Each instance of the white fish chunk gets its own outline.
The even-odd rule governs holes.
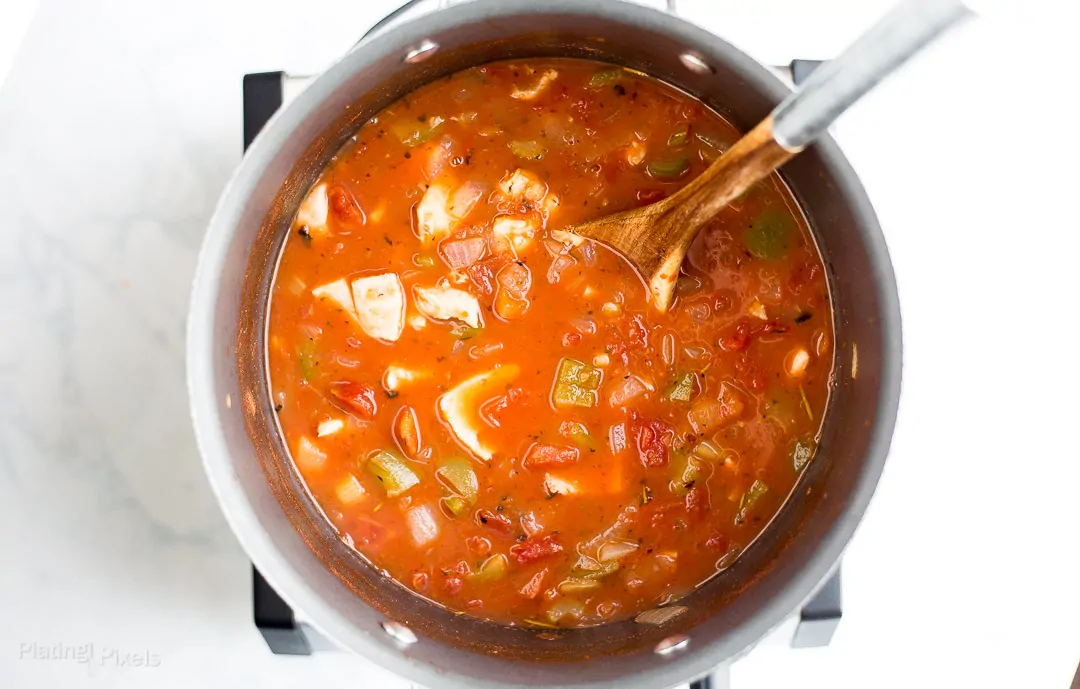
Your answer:
[[[533,221],[515,218],[508,216],[498,216],[493,220],[492,232],[497,241],[502,245],[508,245],[515,256],[519,256],[521,252],[528,250],[533,244],[538,228],[537,224]]]
[[[398,340],[404,328],[405,312],[405,302],[403,286],[397,274],[392,272],[377,275],[361,277],[352,282],[352,292],[358,321],[361,327],[369,336],[389,342]]]
[[[482,327],[481,308],[476,298],[467,291],[448,286],[437,286],[429,288],[418,286],[413,288],[416,307],[422,314],[434,320],[443,321],[454,319],[461,321],[474,328]]]
[[[547,185],[534,174],[520,168],[503,178],[499,183],[499,190],[506,196],[517,199],[524,199],[536,203],[542,201],[547,194]]]
[[[359,322],[359,319],[354,302],[353,292],[345,279],[339,279],[339,280],[316,287],[312,289],[312,295],[321,300],[330,302],[343,310]]]
[[[326,184],[319,184],[312,189],[301,203],[296,218],[296,225],[306,225],[310,234],[315,236],[328,234],[327,222],[329,205]]]
[[[416,222],[417,232],[422,243],[429,244],[445,239],[461,221],[468,216],[484,194],[484,186],[475,182],[467,182],[451,192],[450,187],[443,183],[433,184],[428,187],[416,208]]]
[[[493,455],[493,449],[479,439],[479,430],[484,424],[479,411],[485,401],[505,392],[506,386],[518,377],[521,368],[514,364],[504,364],[489,371],[474,376],[463,381],[441,396],[438,401],[439,414],[447,424],[458,441],[471,452],[483,460],[490,460]]]

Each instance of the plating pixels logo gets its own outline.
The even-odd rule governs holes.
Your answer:
[[[69,662],[94,667],[131,668],[152,668],[161,666],[160,656],[146,649],[133,650],[107,646],[99,646],[91,642],[79,644],[26,642],[20,644],[18,656],[20,660],[63,662]]]

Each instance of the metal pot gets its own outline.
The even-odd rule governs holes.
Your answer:
[[[669,14],[613,0],[477,0],[424,16],[365,40],[279,112],[252,145],[219,204],[202,247],[189,316],[188,373],[192,414],[207,472],[229,522],[256,566],[284,599],[331,639],[400,675],[430,687],[574,686],[667,687],[698,677],[744,651],[802,604],[835,566],[871,498],[887,455],[898,403],[901,363],[900,313],[892,269],[880,229],[864,190],[835,144],[826,137],[784,168],[783,175],[807,214],[825,260],[835,309],[835,384],[818,453],[769,529],[729,568],[680,602],[681,612],[658,624],[625,621],[593,628],[544,633],[494,625],[449,612],[414,595],[382,575],[337,538],[300,481],[280,439],[266,380],[265,317],[277,258],[297,205],[323,166],[361,124],[391,102],[424,83],[457,70],[498,59],[549,56],[580,57],[616,63],[647,72],[700,98],[742,129],[751,128],[785,96],[789,88],[770,71],[717,37]]]

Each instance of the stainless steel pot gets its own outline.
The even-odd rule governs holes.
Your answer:
[[[686,609],[660,625],[627,621],[594,628],[547,633],[502,627],[453,614],[420,599],[378,573],[336,538],[301,484],[278,435],[265,374],[265,318],[276,259],[297,205],[325,163],[372,114],[421,84],[466,67],[498,59],[543,56],[571,56],[617,63],[647,72],[702,99],[742,129],[750,128],[789,92],[773,73],[715,36],[666,13],[611,0],[477,0],[424,16],[365,40],[276,115],[252,145],[219,204],[203,245],[193,291],[188,334],[188,372],[192,414],[207,472],[228,520],[253,561],[280,595],[333,641],[428,687],[667,687],[695,678],[741,653],[802,604],[834,567],[870,500],[886,458],[897,409],[901,364],[900,314],[892,269],[877,221],[860,183],[834,143],[826,137],[782,171],[809,218],[827,266],[835,310],[835,386],[819,452],[775,521],[733,566],[679,603]]]

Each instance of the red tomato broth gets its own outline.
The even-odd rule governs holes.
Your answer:
[[[307,487],[345,541],[403,585],[438,604],[500,623],[581,627],[624,618],[684,595],[728,565],[760,532],[783,503],[813,452],[832,379],[832,318],[823,267],[804,219],[783,183],[775,175],[725,210],[696,241],[682,270],[675,306],[665,315],[650,308],[642,281],[620,257],[591,242],[571,248],[547,234],[578,221],[658,200],[686,184],[739,135],[736,130],[696,100],[646,76],[587,61],[539,59],[474,67],[421,88],[374,117],[322,173],[329,207],[324,228],[298,223],[282,251],[267,329],[271,390],[283,434]],[[317,286],[392,272],[400,278],[406,307],[404,328],[394,343],[372,338],[345,307],[311,293]],[[430,287],[453,274],[444,261],[448,243],[482,238],[481,255],[449,285],[477,297],[483,328],[419,316],[415,286]],[[484,185],[477,203],[437,246],[418,239],[419,203],[433,185],[457,189],[468,182]],[[490,371],[493,387],[465,405],[489,461],[459,440],[439,403],[462,382]],[[501,214],[538,225],[530,246],[514,250],[492,237],[492,221]],[[545,185],[543,197],[507,196],[498,185],[520,168]],[[387,367],[407,368],[420,376],[388,387]],[[550,70],[558,73],[531,99],[513,97],[514,89],[529,90]],[[481,242],[453,247],[453,260],[474,260]],[[574,363],[576,386],[558,385],[565,359]],[[552,283],[549,274],[561,257],[574,259]],[[522,268],[527,268],[532,282],[522,299]],[[763,217],[783,231],[758,232]]]

